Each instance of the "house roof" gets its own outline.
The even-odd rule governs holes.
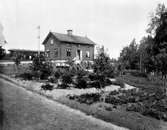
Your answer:
[[[86,37],[73,35],[63,34],[54,32],[50,32],[45,40],[44,40],[43,44],[45,44],[46,39],[48,38],[49,34],[51,34],[58,40],[62,42],[74,43],[78,44],[82,44],[95,45],[95,43],[93,41]]]
[[[32,50],[20,49],[9,49],[8,51],[23,52],[38,52],[37,50]],[[40,52],[44,52],[45,51],[40,51]]]

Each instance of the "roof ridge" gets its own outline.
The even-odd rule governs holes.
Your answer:
[[[61,34],[62,35],[70,36],[74,36],[81,37],[89,39],[87,36],[75,35],[74,34],[70,35],[64,33],[52,32],[51,33]]]
[[[52,32],[50,31],[51,34],[60,41],[65,42],[82,44],[95,45],[95,43],[87,37],[83,36],[75,35],[70,35],[62,33]]]

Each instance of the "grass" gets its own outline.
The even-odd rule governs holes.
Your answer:
[[[146,117],[138,113],[134,112],[121,111],[117,110],[108,111],[104,109],[99,109],[101,108],[94,105],[89,105],[82,103],[80,103],[74,100],[69,100],[69,99],[65,97],[61,97],[61,98],[55,100],[61,103],[71,107],[71,108],[78,109],[83,112],[87,114],[87,115],[91,115],[95,117],[103,120],[109,122],[113,123],[119,126],[125,127],[134,130],[159,130],[160,128],[160,123],[162,126],[162,124],[166,126],[167,128],[167,124],[163,124],[161,121],[148,117]]]
[[[134,130],[159,130],[161,125],[165,126],[167,129],[167,124],[161,121],[148,117],[146,117],[138,113],[134,112],[121,111],[116,109],[115,110],[111,109],[112,110],[101,109],[101,108],[94,105],[89,105],[82,103],[80,103],[74,100],[71,100],[66,97],[62,97],[58,99],[52,99],[54,98],[50,95],[47,95],[43,93],[41,93],[34,91],[35,92],[40,94],[46,96],[46,97],[59,102],[68,106],[72,108],[77,109],[87,114],[87,115],[91,115],[95,117],[103,120],[109,122],[113,123],[119,126],[125,127]],[[118,77],[118,80],[122,82],[125,82],[133,86],[141,88],[149,88],[157,87],[157,84],[155,83],[149,84],[151,83],[144,78],[129,77],[127,76],[125,77]],[[0,66],[2,68],[0,72],[4,73],[8,75],[15,74],[21,72],[26,71],[27,65],[21,65],[19,66],[20,68],[16,70],[12,69],[14,68],[14,65],[9,65],[5,66]]]
[[[9,64],[7,65],[0,65],[0,69],[1,67],[0,72],[1,73],[8,75],[14,75],[23,73],[28,71],[29,69],[30,64],[20,64],[17,68],[15,64]]]
[[[154,91],[156,88],[163,87],[163,85],[162,81],[158,79],[153,81],[151,81],[146,78],[141,77],[137,77],[130,75],[126,75],[124,76],[118,77],[115,79],[121,80],[121,81],[126,83],[130,85],[138,88],[145,89],[150,91]]]
[[[160,126],[165,126],[163,127],[167,128],[167,124],[161,121],[148,117],[146,117],[138,113],[134,112],[121,111],[116,109],[114,110],[112,109],[108,110],[100,108],[102,107],[97,107],[97,105],[93,104],[94,105],[89,105],[82,103],[80,103],[74,100],[71,100],[66,97],[62,97],[57,99],[53,99],[53,97],[42,92],[34,91],[30,88],[26,88],[25,86],[26,89],[34,92],[44,96],[50,99],[66,105],[74,109],[80,110],[88,115],[91,115],[95,117],[103,120],[107,122],[110,122],[116,125],[128,128],[132,130],[159,130],[160,128]],[[102,105],[104,104],[103,102]]]

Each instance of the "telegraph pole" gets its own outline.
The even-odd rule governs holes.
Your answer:
[[[37,27],[38,33],[38,37],[37,35],[38,41],[38,55],[40,55],[40,26]]]

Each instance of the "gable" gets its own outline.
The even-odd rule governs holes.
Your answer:
[[[69,43],[78,44],[93,45],[95,45],[95,43],[88,38],[86,37],[84,37],[73,35],[62,34],[53,32],[49,32],[49,33],[45,39],[42,44],[46,44],[46,43],[51,36],[54,36],[54,38],[61,42],[65,42]]]

